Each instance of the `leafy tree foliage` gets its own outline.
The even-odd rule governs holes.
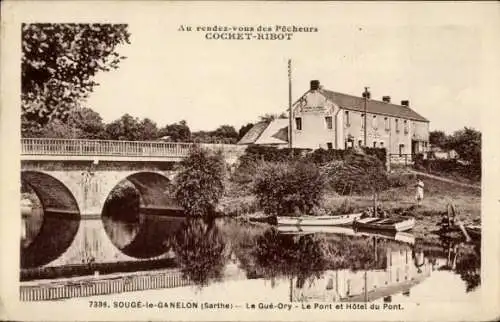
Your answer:
[[[145,118],[139,122],[139,140],[147,141],[150,140],[156,140],[159,136],[159,131],[155,122],[148,118]]]
[[[169,140],[175,142],[187,142],[191,141],[191,132],[185,120],[183,120],[178,123],[174,123],[169,125],[167,125],[163,128],[159,130],[159,137],[165,137],[165,136],[169,137]]]
[[[196,146],[190,153],[188,157],[183,160],[180,165],[180,170],[175,179],[175,189],[174,193],[177,200],[184,209],[188,216],[195,217],[211,217],[215,214],[215,210],[218,203],[224,192],[224,185],[223,185],[225,170],[225,164],[221,154],[212,154]]]
[[[105,129],[105,125],[100,115],[92,109],[82,107],[84,108],[77,108],[70,111],[67,122],[69,126],[78,129],[82,132],[81,138],[94,139],[99,139],[103,137]]]
[[[92,78],[100,71],[107,71],[118,68],[119,64],[125,57],[115,51],[120,44],[129,43],[130,35],[125,24],[76,24],[30,23],[22,25],[21,93],[22,109],[22,125],[42,127],[53,119],[66,120],[71,109],[78,107],[82,99],[86,98],[97,84]]]
[[[216,130],[212,131],[201,131],[193,132],[192,137],[192,141],[200,143],[216,143],[233,144],[237,143],[238,139],[238,134],[233,126],[227,125],[221,125]]]
[[[219,127],[214,131],[213,132],[213,136],[222,138],[226,138],[236,142],[238,138],[238,133],[233,126],[227,125],[223,125]]]
[[[276,163],[262,162],[256,173],[252,189],[256,196],[256,200],[265,213],[276,215],[294,215],[311,214],[314,207],[320,204],[323,194],[325,185],[324,178],[320,170],[315,164],[302,161],[297,161],[293,162],[282,162]]]
[[[79,138],[94,139],[100,139],[105,137],[105,126],[100,115],[96,112],[88,108],[76,108],[69,111],[67,119],[64,121],[60,119],[53,119],[47,123],[44,127],[40,128],[36,126],[25,127],[23,136],[32,137],[57,138],[71,138],[75,139]]]
[[[431,145],[439,147],[444,149],[447,148],[448,138],[448,136],[442,131],[436,131],[438,130],[429,132],[429,142]]]
[[[120,118],[110,123],[106,127],[106,132],[107,138],[117,140],[139,140],[139,124],[140,122],[138,118],[135,118],[128,114],[125,114]]]
[[[448,146],[453,149],[457,152],[461,160],[469,162],[476,167],[480,166],[481,162],[481,132],[474,129],[465,127],[464,129],[455,132],[449,139]]]

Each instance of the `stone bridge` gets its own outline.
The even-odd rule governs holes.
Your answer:
[[[164,255],[164,236],[182,221],[182,211],[169,194],[168,190],[176,170],[176,164],[187,156],[194,144],[188,143],[143,142],[86,140],[42,139],[22,139],[21,180],[35,192],[42,204],[43,212],[36,234],[31,241],[23,244],[21,250],[21,267],[56,266],[70,264],[83,264],[91,262],[111,262],[152,258]],[[125,223],[112,223],[103,216],[105,203],[113,189],[125,180],[132,184],[140,194],[140,216],[135,222]],[[221,151],[228,164],[233,164],[244,151],[245,146],[209,144],[202,144],[203,148]],[[23,219],[24,224],[30,219]]]

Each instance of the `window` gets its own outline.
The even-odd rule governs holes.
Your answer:
[[[375,129],[377,129],[377,118],[375,114],[372,119],[372,127]]]
[[[363,141],[361,140],[358,141],[358,146],[362,147],[361,146],[363,145]]]
[[[373,143],[373,148],[376,148],[377,143],[375,140]]]
[[[327,145],[327,149],[329,150],[333,149],[333,144],[330,142],[328,142]]]
[[[349,111],[345,111],[345,116],[344,118],[345,126],[348,126],[346,127],[350,126],[350,118]]]
[[[302,130],[302,120],[299,116],[298,118],[295,118],[296,128],[298,130]]]
[[[409,130],[408,128],[408,124],[407,120],[404,120],[404,133],[407,134],[408,134]]]
[[[331,116],[327,116],[326,118],[325,116],[325,120],[327,128],[328,129],[332,129],[333,127],[332,117]]]
[[[400,144],[399,147],[399,154],[401,157],[404,151],[404,144]]]
[[[400,131],[399,126],[399,119],[395,119],[395,128],[396,132],[399,132]]]
[[[380,147],[383,148],[384,146],[384,142],[380,142]]]
[[[384,120],[385,126],[385,130],[388,131],[390,130],[390,122],[388,117],[385,117]]]
[[[361,127],[364,128],[365,128],[365,114],[361,114]]]

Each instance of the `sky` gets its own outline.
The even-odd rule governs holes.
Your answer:
[[[123,13],[120,20],[129,24],[131,44],[118,47],[118,52],[127,57],[116,71],[98,74],[96,80],[100,85],[88,99],[87,106],[99,112],[107,123],[127,113],[140,118],[149,117],[161,126],[185,119],[192,130],[212,130],[223,124],[234,125],[237,131],[244,124],[257,121],[260,114],[284,112],[288,105],[288,86],[287,59],[292,59],[292,96],[294,100],[308,90],[310,80],[317,78],[326,89],[359,96],[368,85],[373,99],[380,99],[388,94],[394,103],[409,99],[413,109],[430,120],[430,130],[441,130],[450,133],[465,126],[481,129],[481,109],[487,107],[483,86],[485,65],[482,43],[487,36],[481,16],[485,10],[470,3],[453,6],[445,6],[438,3],[374,4],[317,3],[291,5],[255,3],[242,5],[231,2],[223,6],[214,4],[185,6],[143,7],[140,15],[133,15],[129,10]],[[180,24],[192,26],[274,26],[279,25],[312,26],[318,28],[318,32],[295,33],[290,40],[206,40],[204,31],[178,32]]]

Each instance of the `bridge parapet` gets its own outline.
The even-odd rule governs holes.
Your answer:
[[[101,159],[139,158],[155,160],[165,160],[178,161],[188,156],[189,152],[194,146],[198,145],[205,149],[216,151],[220,150],[228,162],[233,163],[244,151],[247,146],[227,144],[203,144],[176,142],[140,141],[100,140],[72,139],[32,138],[22,138],[22,159],[55,157],[92,158]]]

